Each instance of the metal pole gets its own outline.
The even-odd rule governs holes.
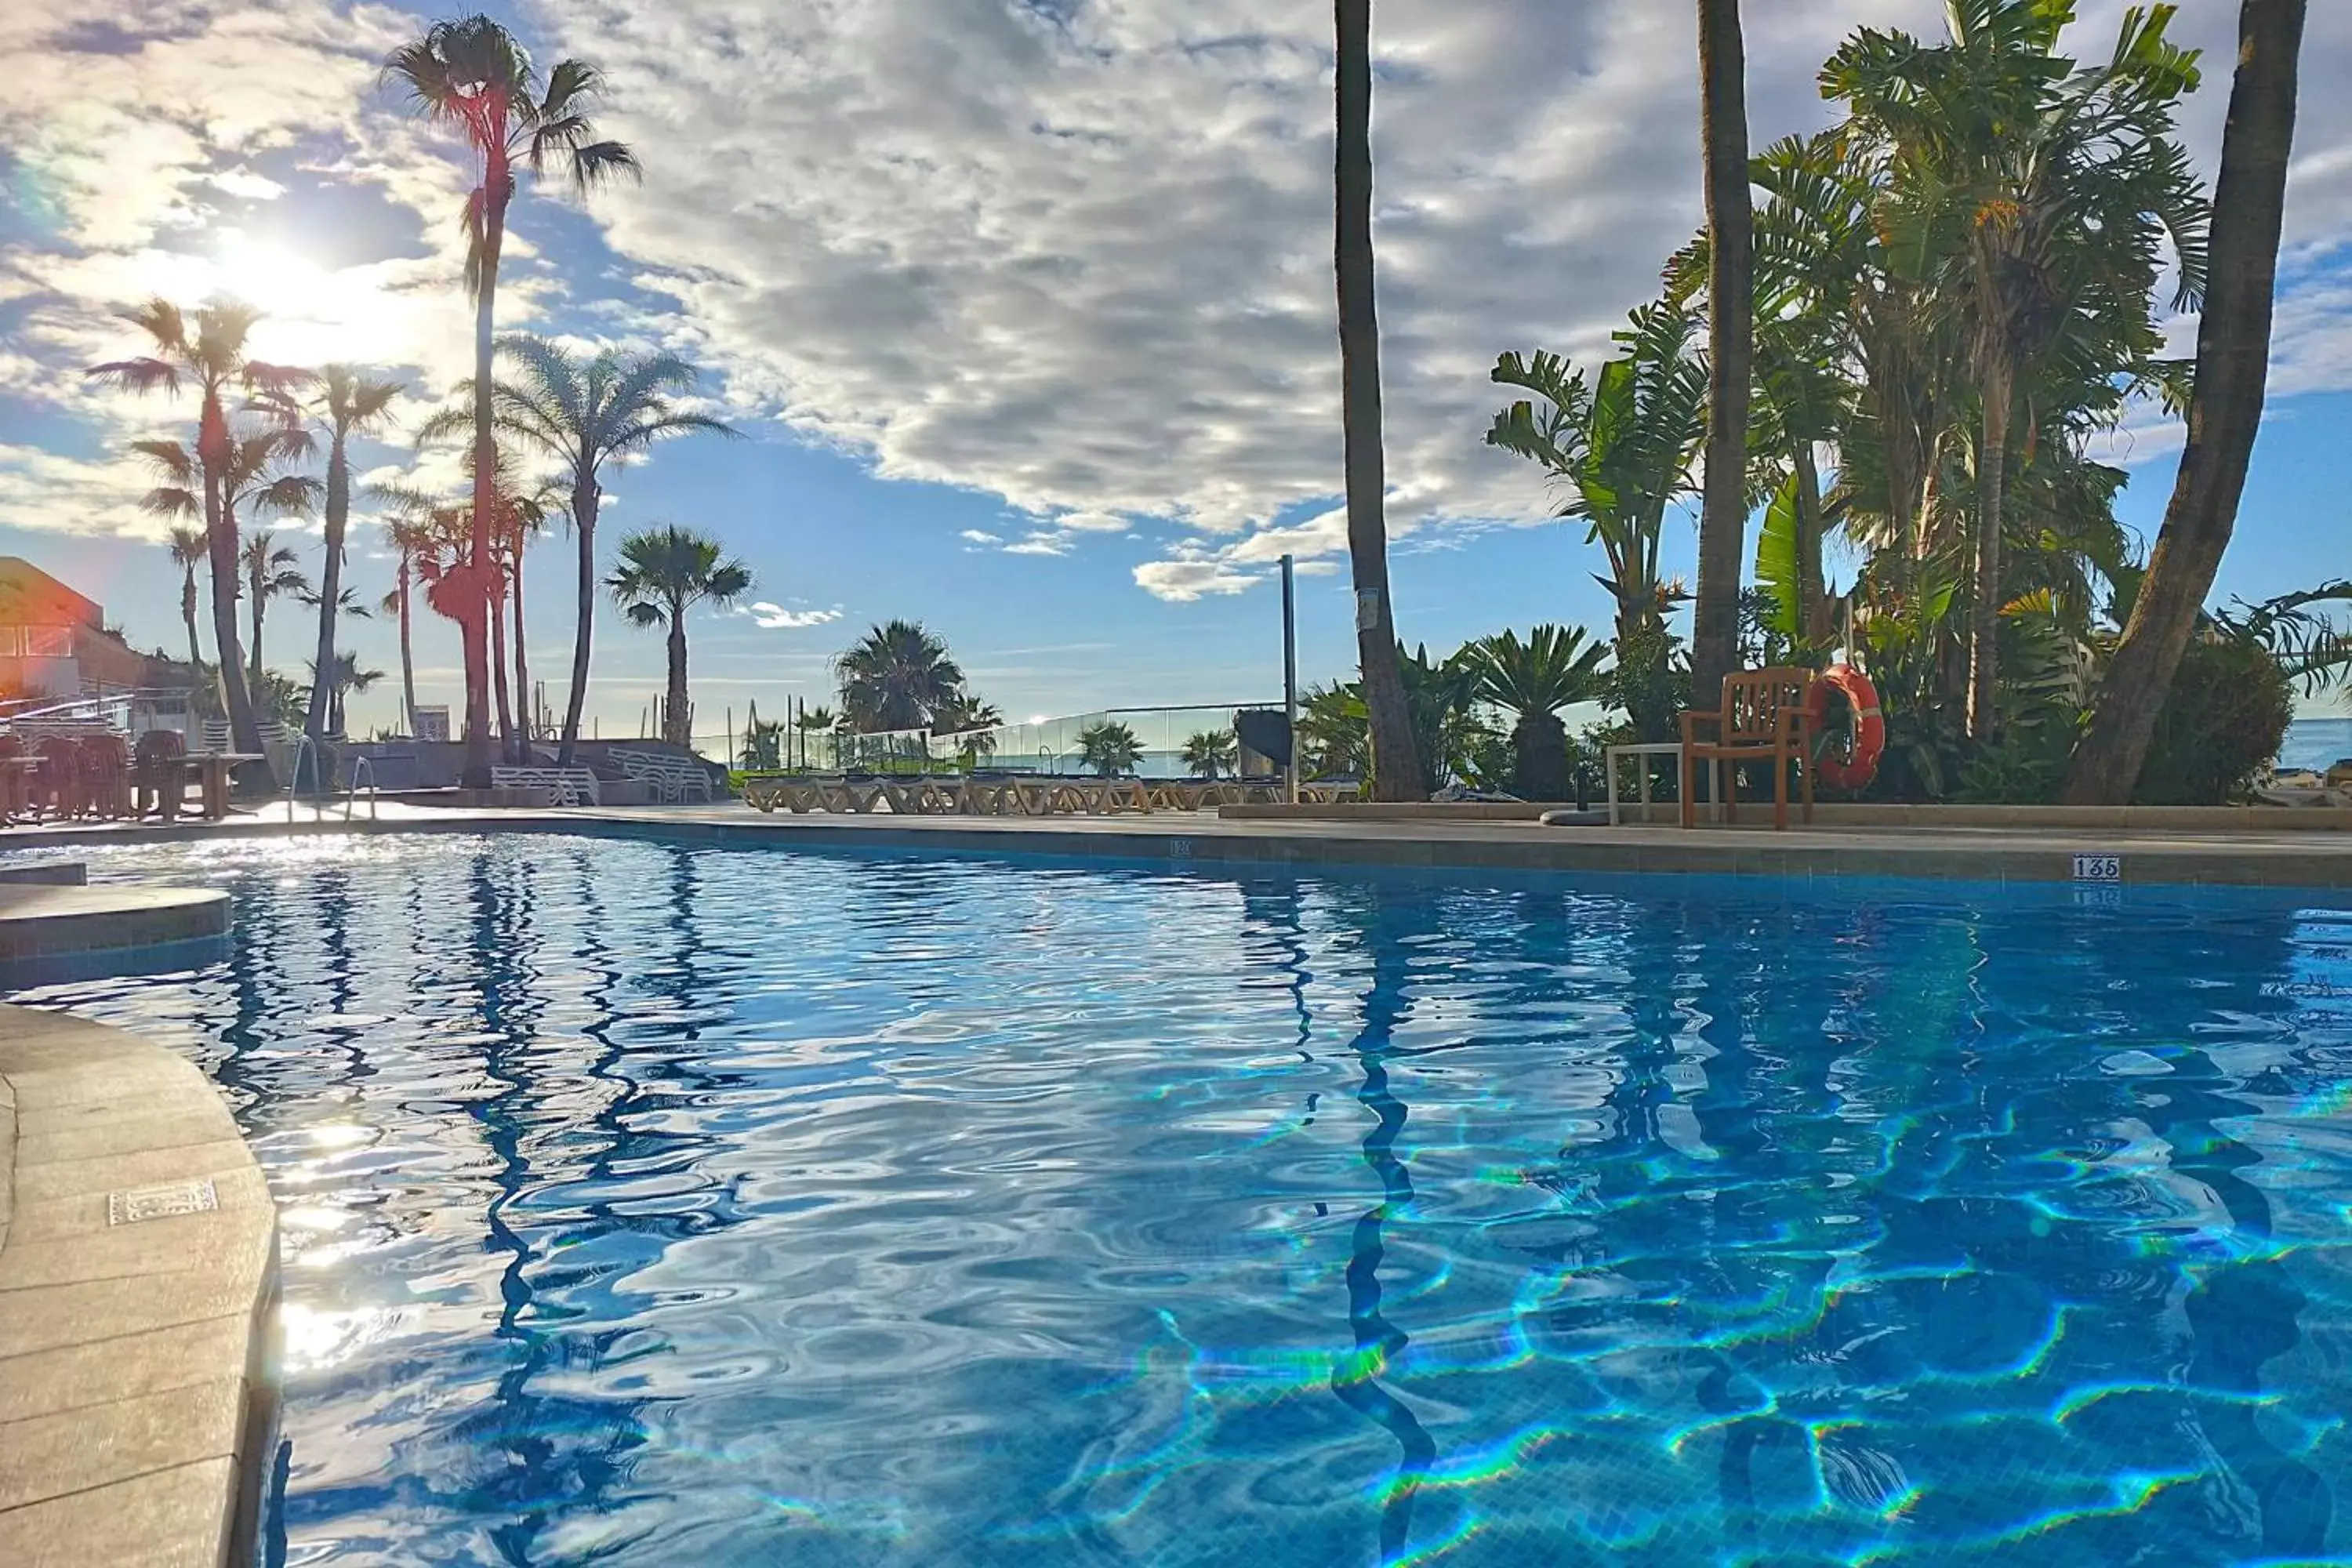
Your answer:
[[[1297,698],[1294,556],[1286,552],[1281,558],[1282,601],[1284,631],[1285,702],[1289,743],[1286,769],[1287,802],[1295,806],[1299,801],[1300,775],[1300,747],[1297,731]]]

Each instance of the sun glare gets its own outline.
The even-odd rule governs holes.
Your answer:
[[[230,226],[214,231],[209,245],[198,252],[147,252],[143,292],[186,302],[228,297],[254,305],[264,313],[252,336],[256,356],[278,363],[312,366],[340,361],[384,364],[414,363],[422,361],[420,332],[427,328],[415,296],[389,289],[383,263],[330,268],[299,250]]]

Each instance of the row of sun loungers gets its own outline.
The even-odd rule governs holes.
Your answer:
[[[1195,812],[1229,805],[1277,804],[1286,798],[1284,784],[1257,781],[1188,781],[1032,776],[984,777],[830,777],[802,775],[753,776],[744,782],[745,802],[764,812],[1007,816],[1101,816],[1160,811]],[[1322,804],[1353,795],[1354,785],[1301,785],[1301,799]]]

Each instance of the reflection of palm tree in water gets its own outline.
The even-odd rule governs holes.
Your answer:
[[[551,1283],[532,1279],[533,1242],[509,1213],[537,1181],[528,1146],[542,1099],[533,1058],[545,1004],[533,991],[537,909],[528,860],[485,852],[476,858],[466,890],[470,930],[466,946],[476,965],[482,1030],[491,1039],[483,1051],[484,1073],[505,1087],[471,1108],[497,1163],[496,1193],[487,1206],[488,1249],[506,1255],[500,1280],[501,1309],[495,1337],[519,1348],[499,1378],[495,1403],[467,1426],[467,1439],[494,1443],[515,1460],[486,1486],[508,1519],[489,1531],[502,1561],[528,1563],[551,1512],[593,1513],[621,1474],[621,1457],[641,1441],[633,1408],[550,1395],[533,1387],[541,1371],[563,1363],[571,1348],[563,1336],[533,1324],[534,1292]]]
[[[1362,1027],[1351,1046],[1364,1077],[1357,1099],[1376,1119],[1362,1142],[1363,1160],[1381,1184],[1383,1198],[1356,1221],[1346,1279],[1356,1352],[1335,1366],[1330,1385],[1335,1394],[1353,1410],[1388,1429],[1401,1447],[1398,1466],[1380,1522],[1382,1561],[1397,1559],[1408,1542],[1415,1492],[1435,1458],[1434,1443],[1411,1410],[1378,1382],[1379,1375],[1411,1342],[1383,1314],[1379,1270],[1385,1254],[1384,1226],[1390,1219],[1408,1214],[1415,1196],[1410,1175],[1394,1149],[1407,1121],[1408,1107],[1391,1089],[1387,1070],[1396,1026],[1403,1016],[1403,961],[1379,916],[1377,891],[1367,895],[1376,902],[1365,935],[1373,972],[1372,984],[1363,998]]]
[[[2306,1300],[2279,1260],[2263,1258],[2224,1263],[2207,1271],[2184,1303],[2194,1346],[2185,1379],[2190,1388],[2260,1395],[2263,1363],[2294,1349],[2299,1342],[2298,1316]],[[2202,1048],[2184,1047],[2161,1053],[2174,1071],[2138,1110],[2142,1120],[2172,1147],[2170,1167],[2204,1184],[2222,1202],[2239,1235],[2241,1256],[2256,1251],[2272,1235],[2272,1207],[2262,1191],[2238,1173],[2261,1162],[2261,1155],[2220,1132],[2221,1121],[2256,1114],[2258,1107],[2222,1092],[2234,1086]],[[2253,1495],[2259,1512],[2265,1557],[2313,1559],[2324,1553],[2332,1511],[2330,1491],[2316,1471],[2279,1450],[2255,1424],[2256,1399],[2199,1400],[2193,1417],[2219,1455]]]
[[[532,1063],[546,1055],[545,1002],[535,990],[534,952],[550,936],[533,921],[548,907],[532,897],[530,862],[498,868],[485,856],[470,881],[471,949],[479,963],[486,1071],[508,1087],[473,1108],[499,1164],[498,1194],[488,1207],[488,1247],[507,1254],[498,1337],[521,1347],[500,1378],[486,1436],[518,1461],[496,1486],[515,1518],[493,1534],[508,1562],[528,1562],[551,1514],[593,1516],[626,1479],[634,1453],[645,1445],[644,1400],[549,1394],[537,1386],[544,1371],[599,1364],[631,1328],[571,1332],[538,1328],[532,1319],[551,1317],[551,1300],[583,1282],[595,1267],[586,1248],[534,1262],[534,1243],[507,1212],[526,1192],[562,1178],[558,1171],[533,1168],[527,1142],[537,1131],[569,1131],[570,1121],[550,1117]],[[726,1077],[686,1070],[660,1047],[629,1047],[615,1037],[616,1003],[631,978],[615,956],[621,928],[598,896],[588,860],[577,858],[580,950],[559,957],[588,965],[594,983],[586,991],[591,1014],[579,1031],[598,1047],[584,1074],[615,1090],[592,1117],[604,1141],[571,1179],[599,1184],[655,1174],[657,1156],[666,1169],[691,1163],[712,1142],[691,1135],[635,1129],[635,1115],[673,1083],[698,1093],[724,1088]],[[696,851],[681,847],[668,853],[670,893],[663,922],[673,939],[668,962],[644,986],[679,1007],[711,1006],[711,980],[700,960],[705,948],[693,910],[698,889]],[[588,1204],[575,1239],[590,1245],[617,1230],[656,1233],[662,1241],[732,1220],[732,1214],[622,1215],[602,1201]],[[691,1047],[701,1026],[683,1023],[681,1043]]]

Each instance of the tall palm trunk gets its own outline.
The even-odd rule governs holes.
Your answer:
[[[578,574],[574,647],[571,679],[557,765],[572,766],[581,725],[589,673],[597,575],[593,537],[601,497],[601,489],[592,478],[573,489],[572,511],[578,551]]]
[[[504,587],[499,581],[494,560],[490,591],[487,596],[489,627],[488,648],[502,756],[510,761],[517,755],[517,740],[509,688],[508,668],[506,661],[505,600]]]
[[[248,682],[257,702],[260,693],[264,670],[262,646],[266,597],[259,581],[249,581],[247,585],[251,598],[250,613],[251,633],[248,653],[249,661]]]
[[[1418,800],[1426,794],[1402,675],[1391,604],[1386,544],[1375,261],[1371,226],[1373,174],[1370,140],[1370,0],[1336,0],[1337,110],[1335,260],[1342,372],[1345,489],[1360,668],[1373,761],[1370,796],[1382,801]]]
[[[1995,353],[1981,376],[1982,428],[1977,477],[1978,504],[1974,594],[1971,605],[1967,725],[1970,737],[1982,742],[1996,739],[1998,731],[1999,651],[2005,488],[2010,426],[2013,411],[2014,369],[2004,357]]]
[[[513,175],[503,148],[493,146],[485,160],[481,246],[477,279],[476,363],[473,391],[475,427],[473,500],[468,546],[469,581],[460,598],[466,719],[463,783],[467,788],[487,788],[491,782],[491,657],[488,643],[489,610],[499,595],[492,556],[493,527],[497,508],[497,471],[492,405],[496,292],[505,216]]]
[[[215,392],[208,390],[200,418],[199,463],[203,472],[208,557],[220,686],[235,751],[258,755],[260,752],[259,733],[241,658],[236,608],[240,585],[236,526],[222,497],[221,478],[227,462],[227,430]],[[271,777],[267,761],[257,764],[266,786]]]
[[[525,642],[523,564],[526,538],[519,524],[511,540],[512,604],[511,634],[514,690],[520,722],[512,759],[517,765],[529,764],[532,731],[532,703],[529,678]]]
[[[1745,460],[1753,355],[1753,226],[1744,87],[1744,54],[1738,0],[1699,0],[1699,41],[1709,261],[1710,406],[1692,648],[1695,702],[1703,709],[1718,705],[1722,680],[1738,660],[1738,605],[1747,510]]]
[[[410,736],[415,735],[417,721],[412,635],[412,563],[404,552],[401,558],[396,575],[396,606],[404,727]]]
[[[341,732],[332,687],[336,625],[350,498],[350,482],[346,435],[339,426],[332,433],[326,479],[325,513],[325,558],[321,574],[318,634],[313,681],[305,719],[305,731],[317,742],[331,729]]]
[[[688,693],[688,644],[684,626],[685,605],[674,602],[670,609],[667,642],[667,677],[664,738],[672,743],[691,749],[691,714]]]
[[[182,612],[187,637],[192,668],[200,670],[203,667],[197,620],[198,594],[194,565],[193,561],[184,566],[182,594]]]
[[[2098,695],[2090,728],[2072,763],[2062,798],[2070,805],[2124,805],[2136,787],[2156,723],[2231,534],[2264,405],[2284,195],[2297,109],[2299,53],[2306,18],[2307,0],[2242,0],[2240,47],[2215,190],[2210,279],[2200,326],[2188,437],[2170,501],[2129,620]]]

